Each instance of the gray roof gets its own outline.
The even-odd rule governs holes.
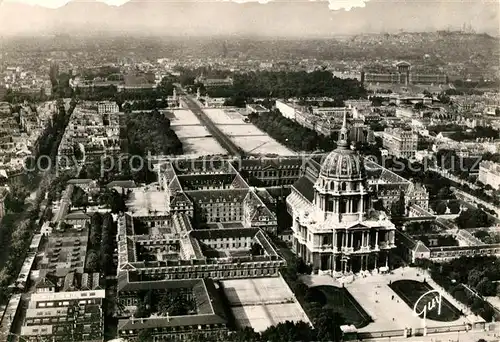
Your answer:
[[[314,197],[314,189],[313,187],[314,185],[306,176],[302,177],[293,184],[293,188],[294,188],[308,200],[313,203]]]
[[[117,180],[111,182],[106,185],[107,188],[119,187],[126,188],[135,188],[136,186],[135,182],[132,180]]]

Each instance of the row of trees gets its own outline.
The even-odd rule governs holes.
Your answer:
[[[499,139],[499,131],[494,129],[489,126],[478,126],[469,131],[464,131],[463,129],[456,131],[451,134],[450,138],[456,141],[472,140],[481,139]]]
[[[469,209],[462,211],[455,221],[458,227],[464,229],[469,228],[473,228],[490,227],[494,223],[494,219],[482,210],[483,209],[476,208],[478,209]]]
[[[108,213],[103,215],[98,212],[92,214],[89,237],[89,245],[86,260],[86,268],[88,272],[100,272],[104,274],[111,274],[113,271],[113,254],[115,246],[114,243],[117,232],[117,228],[112,216]]]
[[[38,227],[39,213],[39,209],[45,193],[50,186],[50,178],[45,178],[40,182],[36,193],[35,200],[29,203],[22,212],[18,213],[8,212],[2,219],[0,223],[0,258],[1,256],[0,265],[4,267],[0,269],[0,304],[9,298],[10,292],[9,286],[16,278],[24,260],[32,237],[35,231]]]
[[[456,239],[451,235],[438,235],[435,237],[437,240],[437,246],[443,247],[446,246],[458,246],[459,244],[458,240]],[[424,243],[424,245],[428,246],[432,246],[430,237],[426,235],[420,235],[417,239]]]
[[[335,140],[332,136],[326,137],[289,119],[282,116],[278,109],[269,113],[264,113],[259,115],[255,114],[250,114],[249,117],[250,121],[260,129],[264,131],[277,141],[286,146],[298,151],[312,151],[321,150],[330,151],[334,149],[336,145]]]
[[[156,102],[157,99],[164,99],[168,96],[172,95],[174,87],[173,83],[176,79],[169,77],[164,77],[160,83],[154,88],[149,88],[119,91],[116,85],[109,85],[95,86],[86,88],[76,87],[69,97],[73,95],[82,100],[95,101],[100,101],[109,100],[116,101],[119,106],[120,106],[127,101],[134,101],[152,103],[157,105],[163,102]],[[153,108],[161,108],[156,106]]]
[[[499,244],[500,242],[500,235],[493,233],[490,234],[488,231],[484,230],[480,230],[473,233],[474,236],[482,241],[486,244]]]
[[[432,210],[438,215],[442,215],[446,213],[449,209],[449,213],[453,214],[457,214],[459,213],[461,209],[460,202],[457,200],[448,200],[450,201],[442,200],[434,200],[436,201],[431,201],[429,204]]]
[[[431,200],[453,200],[456,198],[451,195],[450,187],[454,186],[462,189],[467,192],[471,193],[471,189],[465,185],[457,184],[449,179],[444,177],[438,173],[430,170],[428,166],[418,162],[412,162],[406,159],[392,158],[394,159],[384,159],[384,164],[383,166],[394,172],[402,177],[424,185],[428,191]]]
[[[152,99],[145,101],[133,101],[122,104],[121,109],[126,112],[136,111],[140,110],[145,111],[159,109],[163,109],[168,107],[168,100],[164,98],[160,99]]]
[[[127,113],[123,119],[123,126],[120,133],[122,142],[122,152],[126,152],[125,153],[112,159],[108,158],[85,164],[80,173],[81,178],[99,179],[100,186],[104,186],[110,182],[116,180],[133,180],[139,183],[147,183],[155,180],[156,178],[150,167],[147,158],[148,152],[152,155],[179,155],[183,153],[183,146],[177,135],[170,126],[170,121],[156,110],[150,112],[132,113]],[[110,193],[107,201],[112,207],[121,207],[118,196]],[[119,210],[112,209],[116,212],[123,211]]]
[[[463,179],[468,179],[471,172],[478,172],[479,168],[479,162],[481,157],[467,157],[459,156],[455,150],[451,150],[441,149],[436,154],[436,158],[437,166],[450,171],[453,174]]]
[[[25,92],[15,91],[9,88],[6,92],[2,99],[0,97],[0,101],[4,101],[12,104],[16,104],[23,103],[26,101],[32,103],[44,102],[50,99],[50,97],[46,95],[44,88],[40,89],[40,91],[27,93]]]
[[[76,101],[72,100],[68,111],[66,111],[64,103],[60,98],[57,102],[58,111],[52,116],[52,124],[47,126],[38,140],[38,156],[49,156],[52,164],[55,165],[59,146],[70,118],[76,106]],[[40,160],[46,163],[48,162],[44,157]],[[45,169],[48,165],[41,165]]]
[[[366,97],[367,92],[363,86],[358,80],[350,79],[341,79],[333,76],[331,72],[318,70],[310,73],[303,71],[259,71],[242,74],[234,74],[234,79],[233,86],[227,87],[216,87],[205,89],[210,97],[233,97],[240,96],[248,98],[261,98],[270,97],[285,98],[300,97],[298,98],[324,96],[340,100],[344,100],[352,98],[361,98]]]
[[[105,187],[110,182],[120,180],[132,180],[138,183],[148,183],[153,182],[157,179],[155,173],[151,171],[147,160],[143,160],[144,163],[141,168],[140,159],[131,155],[123,154],[113,159],[108,158],[101,160],[97,160],[91,163],[85,164],[80,171],[80,178],[93,179],[97,180],[101,188]],[[121,207],[120,200],[115,194],[105,193],[96,201],[100,204],[105,204],[108,208]],[[113,210],[113,212],[119,212],[124,210]]]
[[[338,341],[337,339],[319,338],[322,325],[313,330],[310,325],[304,322],[293,322],[287,321],[270,327],[264,331],[259,333],[249,327],[215,337],[207,337],[202,333],[184,337],[184,342],[217,342],[221,341],[234,342],[270,342],[299,341],[303,342],[314,341]],[[153,341],[153,333],[149,330],[142,330],[137,339],[138,342],[148,342]]]
[[[479,256],[477,257],[463,257],[449,261],[445,263],[435,263],[428,261],[422,261],[422,266],[429,268],[433,279],[455,297],[456,299],[469,306],[474,313],[480,315],[487,321],[491,321],[494,315],[494,310],[483,298],[483,296],[496,296],[499,292],[496,284],[500,279],[500,265],[496,257],[489,257]]]
[[[53,176],[50,172],[40,177],[36,171],[21,176],[20,188],[13,186],[13,197],[9,197],[7,205],[7,212],[0,222],[0,263],[3,267],[0,271],[0,304],[9,298],[9,285],[15,280],[26,256],[28,246],[35,231],[39,226],[41,219],[44,219],[40,213],[40,207],[46,193],[51,197],[46,200],[50,203],[57,196],[55,191],[62,190],[58,186],[58,182],[53,180]],[[38,150],[35,156],[46,155],[50,156],[54,166],[59,145],[71,114],[75,107],[76,103],[72,101],[68,112],[66,112],[63,101],[58,99],[58,111],[53,117],[52,125],[48,126],[37,141]],[[36,190],[34,200],[24,203],[29,191]]]

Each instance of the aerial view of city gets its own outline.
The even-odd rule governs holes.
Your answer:
[[[500,95],[500,2],[496,0],[449,1],[445,0],[234,0],[0,0],[0,342],[297,342],[301,341],[448,342],[500,342]]]

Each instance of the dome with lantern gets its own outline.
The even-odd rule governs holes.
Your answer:
[[[344,120],[342,128],[340,132],[337,148],[326,157],[322,163],[320,171],[320,175],[326,178],[342,180],[359,180],[365,178],[365,170],[363,160],[357,152],[351,149],[346,124],[346,118],[344,114]]]

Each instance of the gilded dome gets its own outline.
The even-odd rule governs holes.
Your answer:
[[[350,149],[342,148],[340,147],[330,153],[324,160],[321,166],[320,173],[321,175],[329,178],[346,179],[359,179],[365,177],[365,171],[364,164],[358,153]]]

